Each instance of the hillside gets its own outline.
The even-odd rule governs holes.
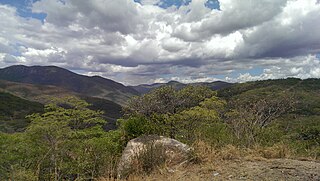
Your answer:
[[[243,99],[251,95],[256,95],[261,97],[265,95],[268,95],[273,93],[282,92],[286,91],[293,94],[299,103],[295,112],[300,115],[320,115],[320,96],[319,98],[320,92],[320,79],[307,79],[303,80],[295,78],[287,78],[289,79],[267,80],[259,81],[243,83],[234,85],[234,86],[219,90],[218,92],[218,96],[223,98],[227,100],[238,99]]]
[[[293,100],[295,103],[293,109],[289,110],[273,121],[266,127],[269,127],[270,135],[264,135],[263,139],[288,142],[289,145],[295,149],[295,154],[302,155],[309,155],[310,157],[317,158],[320,154],[320,79],[307,79],[303,80],[295,78],[286,78],[288,79],[271,80],[267,80],[243,83],[234,85],[234,86],[218,91],[218,96],[228,101],[229,103],[229,109],[236,109],[240,106],[246,107],[248,109],[243,111],[249,112],[254,109],[260,110],[256,107],[251,107],[250,111],[248,106],[242,106],[245,104],[254,105],[259,105],[253,103],[256,100],[269,101],[265,98],[272,99],[270,102],[280,100],[282,95],[289,99]],[[269,111],[274,107],[271,107],[263,111]],[[261,106],[264,104],[258,104]]]
[[[30,114],[35,113],[42,112],[43,110],[43,105],[39,103],[26,100],[18,97],[11,94],[2,92],[0,90],[0,132],[11,132],[22,131],[29,123],[29,122],[25,117]]]
[[[74,92],[55,86],[37,85],[25,83],[20,83],[0,80],[0,91],[6,92],[23,99],[24,100],[41,103],[43,105],[48,103],[53,98],[62,98],[68,96],[75,96],[86,101],[90,104],[92,104],[91,109],[104,111],[104,116],[108,121],[105,127],[106,130],[115,129],[116,125],[116,119],[120,118],[122,115],[121,111],[122,109],[120,105],[108,100],[99,98],[82,95],[78,93]]]
[[[0,80],[0,90],[3,91],[8,92],[19,97],[30,100],[42,103],[43,104],[48,103],[49,100],[50,102],[50,98],[57,97],[55,98],[74,95],[75,96],[80,94],[75,92],[74,92],[55,86],[45,85],[41,85],[25,83],[14,82],[2,80]]]
[[[213,90],[217,90],[229,87],[233,85],[232,83],[222,82],[224,81],[207,82],[203,82],[186,84],[175,81],[170,81],[167,83],[161,83],[147,84],[143,84],[135,86],[129,86],[132,88],[139,92],[139,93],[144,94],[149,92],[153,90],[162,86],[171,86],[177,90],[179,90],[187,86],[187,85],[200,86],[206,86]]]
[[[31,66],[31,67],[20,65],[16,65],[6,68],[0,69],[0,79],[15,82],[26,83],[40,85],[51,85],[88,96],[101,98],[109,100],[114,102],[118,104],[123,104],[131,97],[138,94],[134,89],[125,86],[121,84],[111,80],[102,77],[96,76],[91,77],[77,74],[65,69],[59,67],[51,66]]]

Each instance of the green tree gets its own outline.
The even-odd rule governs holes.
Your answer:
[[[207,98],[214,96],[216,96],[216,92],[211,90],[207,87],[203,86],[188,86],[182,89],[177,91],[173,87],[169,86],[165,86],[158,88],[147,94],[137,97],[132,98],[124,108],[125,116],[130,117],[130,116],[141,115],[146,117],[150,117],[154,114],[174,114],[195,106],[196,106],[201,102]]]
[[[201,86],[188,86],[180,90],[175,90],[169,86],[164,86],[140,97],[133,98],[125,108],[125,118],[121,120],[119,128],[123,130],[123,134],[128,138],[133,138],[145,134],[154,134],[166,136],[173,138],[178,138],[181,140],[195,140],[195,133],[203,124],[213,122],[219,118],[223,111],[226,103],[218,98],[216,96],[216,92],[211,90],[207,87]]]
[[[94,178],[99,173],[98,169],[104,155],[109,152],[104,153],[101,144],[106,143],[105,147],[115,151],[117,146],[110,148],[111,142],[107,134],[103,131],[102,126],[106,121],[101,118],[102,112],[88,109],[89,104],[83,101],[73,97],[57,100],[45,106],[45,112],[42,114],[33,114],[28,117],[32,121],[26,131],[29,140],[32,140],[32,146],[37,149],[34,150],[34,155],[37,155],[33,166],[39,179],[44,180],[83,179]]]
[[[191,143],[198,139],[202,139],[207,136],[207,132],[204,130],[209,130],[210,127],[215,126],[215,128],[218,124],[222,124],[226,126],[226,124],[221,120],[220,115],[225,108],[226,102],[214,96],[210,98],[208,98],[201,102],[196,106],[189,109],[183,111],[178,114],[173,115],[172,118],[174,120],[175,130],[175,134],[178,139],[186,142]],[[211,138],[209,139],[220,139],[218,138]],[[215,129],[211,131],[216,131]]]

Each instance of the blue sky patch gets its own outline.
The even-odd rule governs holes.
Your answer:
[[[22,17],[28,18],[32,18],[40,20],[43,22],[47,15],[44,13],[33,13],[31,9],[32,3],[33,3],[39,0],[0,0],[0,4],[3,4],[12,6],[16,8],[17,10],[18,15]]]
[[[237,77],[241,74],[249,73],[251,76],[258,76],[262,74],[264,70],[265,69],[257,67],[252,69],[246,70],[239,70],[235,71],[230,74],[231,76],[231,77],[235,78]]]
[[[160,7],[165,9],[172,6],[176,6],[178,9],[180,6],[184,6],[189,4],[192,0],[162,0],[161,2],[157,4]],[[205,6],[211,9],[216,9],[220,10],[220,5],[218,0],[208,0],[205,4]],[[142,1],[140,0],[134,0],[134,2],[136,2],[140,3]]]
[[[220,10],[220,4],[218,0],[208,0],[205,4],[205,6],[211,9],[215,9]]]

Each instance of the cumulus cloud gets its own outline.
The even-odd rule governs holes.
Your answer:
[[[279,14],[286,3],[286,0],[262,0],[256,1],[244,0],[220,0],[220,10],[213,10],[208,13],[208,9],[204,5],[205,1],[201,0],[202,10],[196,9],[192,6],[190,8],[190,14],[195,14],[199,13],[201,17],[197,22],[189,22],[183,23],[177,27],[175,34],[180,38],[192,41],[197,41],[208,38],[215,34],[221,34],[225,35],[233,32],[257,26],[261,24],[270,20]],[[207,13],[200,14],[206,11],[202,9],[207,9]],[[194,10],[198,13],[193,13]],[[199,2],[198,0],[193,2]]]
[[[306,54],[314,54],[319,53],[320,47],[320,34],[318,30],[320,29],[320,5],[315,2],[317,1],[312,1],[290,0],[281,13],[272,21],[266,22],[262,25],[254,28],[243,33],[244,37],[244,42],[238,46],[237,51],[242,56],[258,58],[265,57],[291,57]]]
[[[229,79],[229,81],[238,82],[243,82],[259,80],[274,79],[290,77],[301,78],[301,79],[312,78],[320,78],[320,63],[319,59],[315,56],[308,55],[310,56],[301,57],[297,57],[290,59],[280,59],[278,64],[270,66],[269,66],[262,71],[264,72],[259,75],[252,75],[249,73],[245,73],[241,74],[235,79]]]
[[[318,77],[318,59],[315,55],[320,52],[320,3],[316,0],[219,0],[220,9],[211,9],[206,6],[207,0],[194,0],[179,7],[173,6],[165,8],[158,7],[164,2],[160,0],[143,0],[139,3],[129,0],[91,0],[41,0],[33,3],[31,8],[33,12],[47,14],[43,22],[37,19],[23,17],[18,14],[15,7],[0,4],[0,27],[0,67],[16,64],[39,65],[56,65],[75,70],[80,70],[88,75],[101,75],[128,84],[150,83],[173,80],[185,82],[212,81],[219,79],[234,81],[242,81],[293,76],[304,78],[313,77]],[[237,72],[244,72],[260,67],[264,72],[260,75],[252,75],[248,73],[237,74]]]

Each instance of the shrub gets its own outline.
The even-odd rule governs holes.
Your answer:
[[[212,146],[217,147],[221,147],[229,144],[233,144],[235,138],[233,135],[232,131],[227,124],[220,122],[213,122],[215,123],[207,124],[201,127],[199,132],[198,139],[200,139],[204,141]]]

